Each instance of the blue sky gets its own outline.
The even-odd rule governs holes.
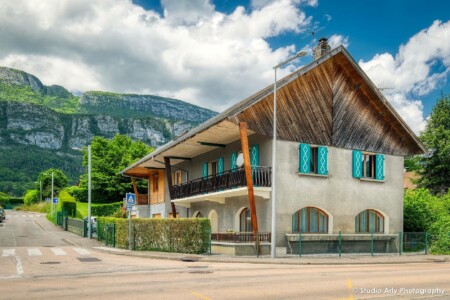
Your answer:
[[[60,0],[56,6],[54,0],[42,0],[35,6],[28,0],[0,1],[0,65],[20,69],[36,75],[47,85],[60,84],[75,93],[94,90],[128,93],[152,94],[179,99],[217,111],[221,111],[272,83],[273,79],[272,67],[302,49],[311,51],[311,31],[322,28],[314,37],[328,37],[332,47],[343,44],[376,85],[380,87],[388,100],[416,133],[423,129],[428,115],[440,93],[450,94],[448,75],[450,71],[450,1],[386,0],[359,1],[303,0],[151,0]],[[312,61],[310,55],[280,70],[280,77]]]
[[[294,44],[300,48],[304,45],[312,42],[311,32],[320,29],[314,34],[316,38],[338,35],[348,37],[348,49],[356,61],[362,60],[366,61],[372,59],[376,54],[387,52],[393,54],[397,53],[400,45],[408,42],[409,38],[418,32],[428,27],[436,20],[448,21],[450,17],[450,1],[434,0],[389,0],[367,1],[345,0],[336,1],[331,0],[317,2],[315,6],[304,6],[304,10],[307,15],[312,17],[312,24],[302,33],[288,32],[266,39],[272,48],[276,48]],[[438,88],[421,97],[422,102],[424,106],[423,111],[425,115],[429,115],[436,100],[442,93],[450,95],[450,82],[447,78]],[[251,0],[214,0],[213,3],[217,11],[229,14],[233,12],[237,6],[243,6],[248,11],[252,10]],[[163,8],[159,0],[133,0],[134,3],[147,9],[157,11],[160,15],[164,14]],[[433,70],[441,70],[443,65],[438,63],[434,66]],[[391,88],[390,82],[386,82],[383,88]],[[441,41],[445,43],[450,43],[450,41]]]

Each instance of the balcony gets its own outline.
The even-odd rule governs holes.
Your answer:
[[[200,178],[177,185],[172,186],[172,194],[173,200],[187,198],[202,195],[215,193],[246,187],[247,182],[246,181],[245,172],[244,168],[240,168],[233,170],[228,170],[223,173]],[[260,187],[271,187],[271,167],[252,167],[252,172],[253,184],[255,188]]]

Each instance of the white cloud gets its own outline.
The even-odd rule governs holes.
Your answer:
[[[388,99],[413,130],[417,133],[424,128],[425,122],[422,103],[415,98],[425,95],[439,87],[442,83],[446,81],[450,70],[450,21],[444,23],[440,21],[436,21],[428,28],[423,30],[411,37],[405,45],[401,45],[397,54],[394,58],[390,53],[377,54],[369,62],[360,61],[359,63],[376,85],[382,88],[390,88],[383,91]],[[438,63],[442,65],[443,70],[439,71],[434,71],[433,66]]]
[[[272,49],[265,39],[287,32],[301,32],[311,22],[300,9],[301,2],[297,0],[280,0],[267,3],[259,8],[248,11],[239,6],[231,14],[217,12],[211,2],[206,0],[185,1],[163,0],[164,16],[152,11],[147,11],[128,0],[52,0],[40,1],[17,0],[0,2],[0,64],[25,70],[39,77],[44,83],[62,85],[74,91],[95,89],[119,92],[146,93],[174,97],[220,111],[271,82],[273,74],[272,66],[296,52],[294,45]],[[305,4],[314,5],[317,1],[310,1]]]

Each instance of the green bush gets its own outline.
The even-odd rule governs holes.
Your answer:
[[[24,203],[28,205],[35,203],[37,203],[39,200],[39,191],[35,190],[27,190],[24,196]]]
[[[431,226],[431,245],[430,252],[434,254],[450,254],[450,214],[445,216],[441,216],[441,218]]]
[[[170,252],[185,253],[204,253],[208,251],[210,235],[210,223],[209,219],[203,218],[180,218],[176,219],[132,219],[133,236],[134,246],[134,250],[144,250]],[[97,230],[100,240],[105,239],[105,225],[114,223],[116,226],[116,246],[120,248],[128,248],[129,239],[128,235],[129,228],[129,224],[127,219],[101,217],[97,219]]]
[[[77,210],[76,206],[77,206],[75,201],[65,200],[61,202],[62,204],[62,211],[68,212],[66,213],[71,217],[75,217],[76,215]]]
[[[91,212],[93,216],[113,216],[113,215],[115,212],[123,207],[123,202],[115,202],[117,203],[106,204],[94,205],[91,207],[92,211],[93,212]]]

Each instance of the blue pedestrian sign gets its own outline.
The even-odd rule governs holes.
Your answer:
[[[126,205],[128,206],[137,204],[136,203],[136,195],[133,193],[126,193]]]
[[[50,198],[45,198],[46,203],[47,202],[50,202]]]
[[[53,198],[53,204],[58,204],[58,200],[60,199],[56,198]]]

